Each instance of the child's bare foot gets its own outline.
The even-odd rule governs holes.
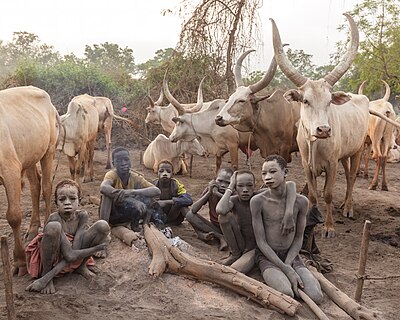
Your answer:
[[[28,291],[39,292],[43,294],[51,294],[56,292],[54,291],[56,291],[52,280],[46,285],[42,278],[36,280],[28,286],[25,290]]]
[[[86,265],[87,264],[82,264],[79,268],[74,271],[75,272],[83,276],[85,279],[90,280],[95,274],[88,269]]]
[[[101,250],[94,253],[93,256],[97,258],[101,258],[103,259],[107,257],[107,253],[106,249],[102,250]]]
[[[219,251],[223,251],[228,249],[228,245],[226,241],[224,241],[226,240],[222,238],[218,240],[220,241]]]

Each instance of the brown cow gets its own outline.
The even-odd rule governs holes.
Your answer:
[[[23,275],[26,271],[25,253],[21,237],[21,181],[25,171],[30,182],[32,204],[32,214],[28,234],[28,240],[32,239],[38,232],[40,224],[39,206],[40,194],[40,177],[37,171],[36,164],[40,162],[42,175],[41,180],[46,208],[45,219],[46,221],[51,211],[51,172],[57,139],[61,125],[60,119],[57,111],[51,102],[49,95],[44,91],[38,88],[30,86],[13,88],[0,91],[0,184],[4,185],[6,191],[8,206],[6,217],[13,231],[15,244],[14,249],[14,272]]]

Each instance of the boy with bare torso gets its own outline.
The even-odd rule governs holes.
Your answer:
[[[286,162],[281,156],[273,155],[266,158],[262,168],[262,175],[264,182],[268,189],[257,195],[251,199],[250,204],[254,233],[257,244],[256,255],[256,262],[260,269],[266,284],[281,292],[293,297],[298,294],[298,286],[303,289],[306,294],[317,303],[322,302],[322,292],[318,282],[304,265],[299,255],[302,244],[304,229],[305,229],[308,209],[308,199],[301,195],[297,194],[294,205],[293,218],[295,223],[294,228],[294,232],[282,235],[281,230],[281,224],[285,214],[286,200],[288,195],[287,186],[285,181],[288,171],[286,166]]]
[[[53,279],[59,272],[78,272],[86,278],[90,278],[91,274],[86,265],[87,261],[91,255],[100,250],[103,250],[109,241],[109,227],[107,222],[103,220],[96,221],[89,229],[87,224],[89,218],[88,213],[84,210],[79,210],[80,192],[80,187],[76,182],[67,179],[62,181],[56,186],[55,193],[55,201],[58,207],[58,211],[50,215],[42,233],[41,233],[31,241],[26,250],[28,271],[32,277],[36,278],[40,277],[26,288],[30,291],[37,291],[46,294],[50,294],[55,292],[55,288],[53,283]]]

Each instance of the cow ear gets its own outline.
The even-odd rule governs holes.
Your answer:
[[[251,96],[250,100],[251,104],[257,104],[259,102],[269,98],[272,95],[261,96],[251,95]]]
[[[302,102],[303,100],[303,96],[300,91],[293,89],[291,89],[284,93],[283,97],[289,102],[289,103],[294,101],[298,102]]]
[[[336,92],[332,93],[331,98],[331,103],[337,105],[341,105],[351,100],[351,96],[341,91]]]
[[[181,121],[179,117],[173,117],[171,120],[175,123],[177,123]]]

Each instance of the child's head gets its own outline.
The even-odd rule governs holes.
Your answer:
[[[221,167],[218,172],[215,180],[216,182],[217,188],[220,193],[224,193],[226,189],[229,185],[232,174],[233,176],[233,171],[231,168],[227,167]]]
[[[163,181],[167,181],[171,179],[172,177],[174,168],[172,163],[171,162],[171,161],[165,159],[160,161],[157,166],[158,174],[158,178]]]
[[[74,180],[66,179],[61,181],[56,185],[55,192],[55,201],[60,213],[73,212],[78,209],[79,203],[81,196],[81,190],[78,184]]]
[[[126,148],[122,147],[118,147],[113,150],[112,155],[112,162],[118,173],[119,174],[123,174],[128,173],[131,167],[131,163],[130,159],[129,152]]]
[[[271,155],[265,158],[262,168],[262,177],[265,185],[271,188],[275,188],[284,182],[288,172],[287,164],[284,158],[279,155]]]
[[[249,170],[242,169],[237,171],[236,180],[236,184],[235,188],[239,197],[240,200],[247,201],[253,196],[255,187],[255,177],[253,173]]]

